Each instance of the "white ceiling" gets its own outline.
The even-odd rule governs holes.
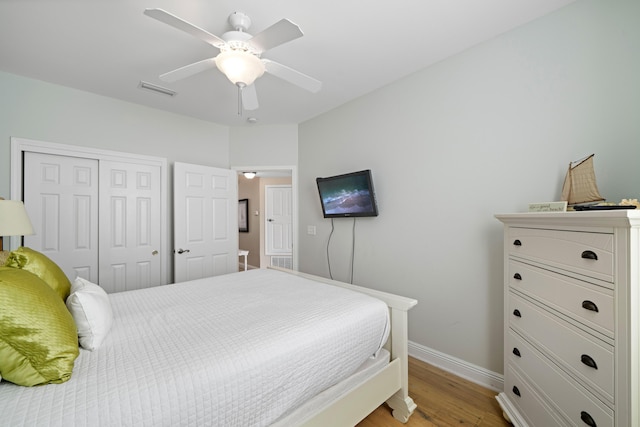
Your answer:
[[[391,1],[337,0],[301,1],[201,0],[0,0],[0,70],[201,119],[232,126],[245,124],[248,117],[255,117],[262,124],[299,123],[415,72],[434,63],[573,2],[575,0],[395,0]],[[256,81],[260,109],[238,116],[236,88],[215,68],[175,83],[166,83],[159,80],[158,75],[196,61],[217,55],[218,50],[191,36],[143,15],[144,8],[162,8],[220,37],[228,29],[227,16],[234,11],[241,11],[249,15],[253,23],[248,32],[255,34],[284,17],[299,25],[305,36],[263,53],[263,57],[282,63],[322,81],[322,91],[313,94],[267,74]],[[138,89],[141,79],[177,91],[178,95],[173,98]]]

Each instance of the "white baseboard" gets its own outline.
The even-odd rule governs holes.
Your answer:
[[[465,361],[413,342],[409,340],[408,347],[408,352],[410,356],[430,364],[465,379],[497,392],[503,391],[504,377],[503,375],[472,364]]]

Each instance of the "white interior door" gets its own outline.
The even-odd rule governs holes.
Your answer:
[[[292,191],[291,186],[277,185],[269,185],[265,187],[266,222],[265,227],[265,241],[266,245],[265,252],[266,255],[292,255]]]
[[[100,238],[100,285],[108,292],[117,292],[161,285],[161,274],[160,237],[162,232],[160,216],[161,209],[160,196],[160,166],[102,160],[100,164],[100,216],[99,221],[101,233]]]
[[[230,273],[238,270],[238,252],[237,179],[236,172],[232,170],[175,162],[174,170],[174,281],[179,282]]]
[[[24,152],[24,202],[34,228],[35,234],[24,238],[24,245],[43,253],[58,264],[71,281],[78,276],[94,282],[98,282],[98,160],[39,153]]]

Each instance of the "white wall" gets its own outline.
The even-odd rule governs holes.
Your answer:
[[[6,73],[0,72],[0,190],[0,196],[10,198],[9,180],[10,140],[12,136],[57,143],[85,146],[118,151],[145,154],[167,158],[170,164],[176,161],[203,164],[220,167],[229,167],[229,127],[189,118],[65,87]]]
[[[296,166],[298,161],[298,126],[294,124],[287,125],[257,125],[230,128],[230,166],[249,166],[253,165],[264,166]]]
[[[328,276],[325,252],[331,222],[322,218],[314,177],[371,168],[379,202],[380,217],[356,220],[355,283],[419,299],[419,305],[410,312],[410,341],[497,373],[503,373],[502,225],[493,217],[494,213],[525,211],[529,202],[558,200],[568,162],[595,152],[596,172],[601,193],[610,200],[640,196],[640,21],[640,1],[579,1],[551,15],[474,48],[305,123],[299,126],[300,270]],[[330,248],[334,278],[349,279],[352,219],[341,219],[337,223]],[[317,225],[317,236],[306,235],[307,225]]]

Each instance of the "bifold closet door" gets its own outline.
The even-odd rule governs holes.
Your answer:
[[[160,212],[160,167],[140,164],[39,153],[24,152],[24,202],[33,224],[35,232],[34,236],[25,236],[24,244],[45,254],[60,266],[71,281],[79,276],[98,284],[108,292],[114,292],[161,285],[161,257],[159,253],[161,229]]]
[[[72,281],[77,275],[93,282],[98,282],[98,160],[39,153],[24,152],[24,202],[33,225],[35,234],[24,238],[24,245],[41,252],[57,263]]]
[[[109,293],[161,285],[161,257],[160,253],[161,217],[160,193],[161,171],[159,166],[100,160],[100,214],[99,221],[100,237],[99,242],[100,258],[100,284]]]

